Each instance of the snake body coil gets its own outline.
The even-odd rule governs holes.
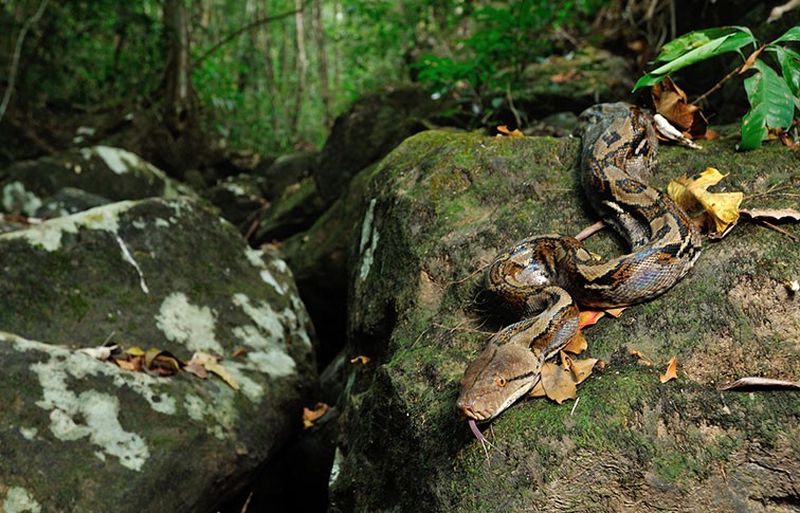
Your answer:
[[[581,115],[588,124],[583,136],[580,169],[583,187],[594,209],[630,243],[631,252],[611,259],[599,260],[588,252],[576,238],[556,235],[535,236],[518,242],[496,257],[487,274],[487,288],[511,304],[523,307],[526,313],[522,320],[503,329],[490,338],[488,346],[466,370],[457,407],[469,418],[480,421],[490,420],[531,390],[539,380],[542,363],[562,349],[578,330],[578,305],[594,308],[622,307],[647,301],[663,293],[685,276],[700,254],[700,235],[684,211],[666,196],[647,184],[657,149],[657,141],[648,116],[637,108],[623,103],[595,105]]]

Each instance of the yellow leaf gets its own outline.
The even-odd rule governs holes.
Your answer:
[[[687,211],[694,208],[699,204],[707,213],[713,226],[709,226],[710,230],[719,236],[731,225],[737,223],[739,216],[739,207],[743,198],[743,192],[719,193],[708,192],[708,188],[718,183],[727,175],[723,175],[716,168],[706,168],[697,178],[689,179],[684,176],[670,182],[667,187],[667,194],[680,206]]]
[[[330,406],[323,402],[319,402],[315,404],[314,409],[311,409],[304,407],[303,414],[304,428],[309,428],[313,426],[315,421],[322,417],[330,408]]]
[[[610,308],[605,310],[605,312],[615,318],[619,318],[622,315],[623,311],[627,309],[627,307],[620,307],[616,308]]]
[[[124,351],[128,354],[132,356],[145,356],[145,352],[139,347],[138,346],[134,346]]]
[[[369,357],[363,355],[359,355],[351,359],[350,362],[352,364],[361,363],[359,364],[365,365],[370,361]]]
[[[570,352],[574,354],[579,354],[588,348],[588,343],[580,328],[577,333],[563,349],[565,351]]]
[[[648,358],[640,351],[634,349],[630,349],[629,352],[630,355],[638,359],[640,363],[644,365],[649,367],[652,365],[652,361]]]
[[[673,379],[677,379],[677,364],[678,366],[677,358],[674,355],[670,360],[666,372],[659,377],[661,383],[665,383]]]

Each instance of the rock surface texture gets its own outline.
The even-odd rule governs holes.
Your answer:
[[[499,251],[527,235],[553,233],[574,234],[596,220],[575,178],[579,143],[575,138],[489,138],[478,135],[425,132],[408,139],[377,166],[358,178],[369,183],[351,204],[361,210],[360,231],[350,250],[349,356],[370,356],[368,365],[349,366],[350,380],[342,403],[342,432],[332,475],[331,512],[427,511],[435,512],[679,511],[790,511],[800,500],[800,395],[783,391],[720,392],[717,387],[748,374],[796,380],[800,373],[800,298],[783,284],[800,276],[800,245],[785,235],[753,224],[741,224],[720,242],[704,242],[704,252],[692,272],[665,295],[649,303],[627,309],[619,320],[605,319],[584,331],[590,345],[585,355],[603,359],[606,364],[578,388],[579,401],[558,405],[543,399],[520,401],[484,430],[493,445],[486,456],[454,408],[463,370],[484,346],[490,333],[502,326],[481,292],[482,271]],[[707,142],[703,151],[663,147],[653,186],[663,189],[670,178],[699,172],[708,165],[730,174],[724,187],[746,193],[746,207],[796,207],[800,189],[799,154],[774,144],[746,154],[734,152],[735,139]],[[588,239],[588,249],[599,254],[617,254],[625,249],[607,231]],[[679,359],[678,379],[662,385],[658,379],[672,355]],[[648,367],[630,353],[639,350],[655,363]],[[798,236],[796,226],[785,227]]]
[[[0,235],[0,411],[0,505],[4,511],[57,512],[86,511],[145,512],[216,512],[215,506],[239,490],[256,469],[271,457],[299,427],[302,406],[316,376],[312,345],[313,331],[286,264],[280,259],[248,248],[234,228],[191,199],[177,198],[114,203]],[[111,363],[96,360],[76,349],[101,345],[106,339],[126,347],[166,349],[185,362],[197,351],[223,356],[221,364],[240,386],[238,391],[213,375],[204,381],[184,371],[168,378],[124,370]]]

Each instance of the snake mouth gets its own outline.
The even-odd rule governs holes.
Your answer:
[[[478,422],[482,422],[491,419],[491,415],[484,411],[475,410],[472,406],[469,405],[459,404],[458,407],[462,415],[468,419],[471,419]]]

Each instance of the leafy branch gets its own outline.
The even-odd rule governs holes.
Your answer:
[[[800,54],[785,44],[800,41],[800,27],[795,26],[770,43],[761,45],[747,27],[731,26],[694,31],[672,41],[664,46],[654,62],[663,64],[641,77],[634,87],[634,91],[641,88],[658,84],[672,73],[699,62],[730,52],[737,52],[745,61],[729,73],[692,103],[697,104],[711,94],[721,88],[724,83],[736,76],[752,70],[756,72],[744,79],[744,85],[751,108],[742,120],[740,150],[756,149],[767,138],[770,128],[788,129],[793,121],[796,108],[800,109]],[[773,54],[778,71],[761,58],[764,52]],[[751,44],[755,50],[745,59],[741,49]]]

